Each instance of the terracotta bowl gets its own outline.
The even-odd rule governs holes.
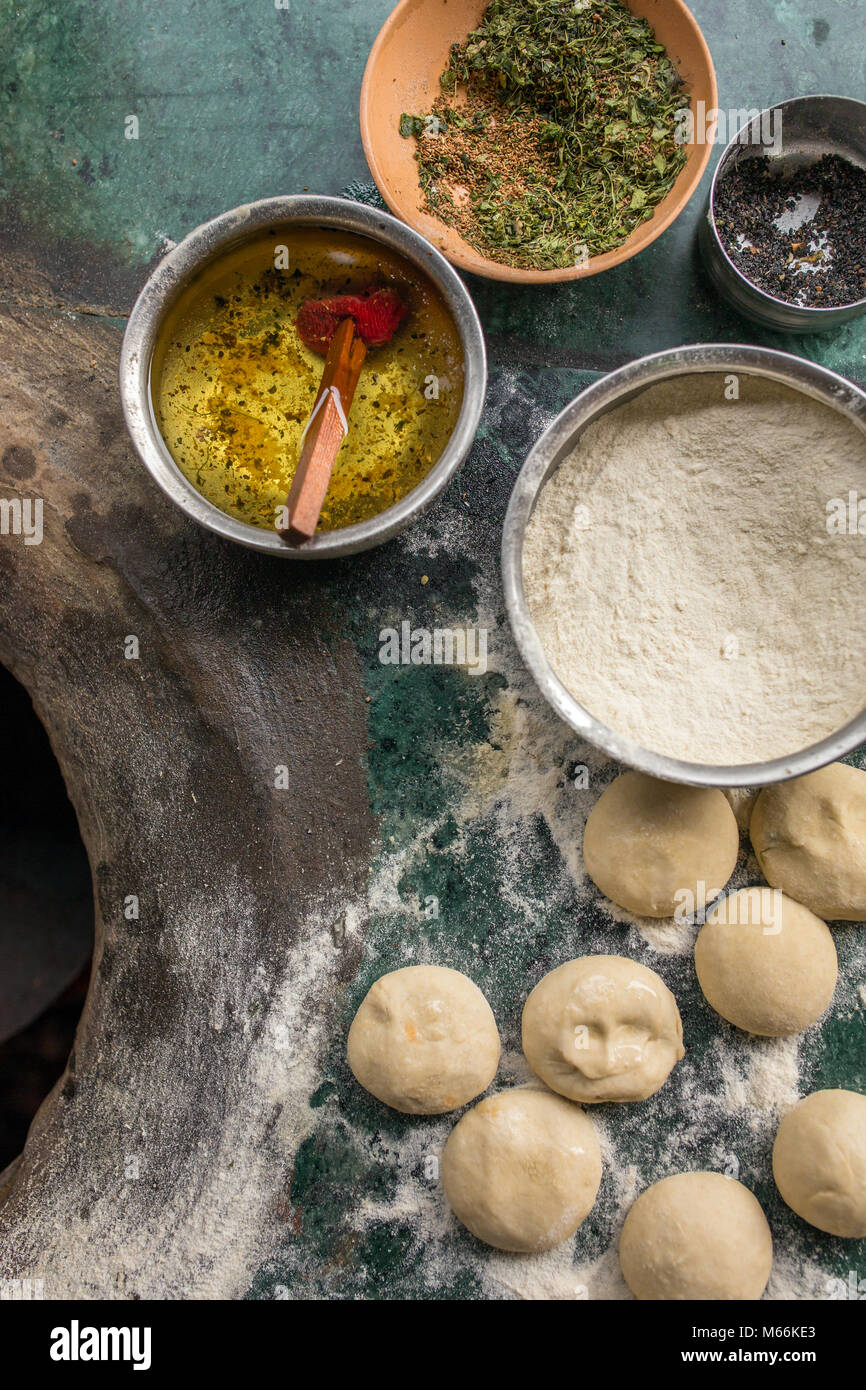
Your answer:
[[[390,210],[434,244],[449,261],[463,269],[488,278],[515,282],[544,284],[584,278],[620,264],[648,246],[675,220],[697,188],[711,152],[713,130],[705,141],[686,145],[688,160],[669,194],[618,249],[589,259],[586,264],[551,270],[517,269],[486,259],[451,229],[422,209],[414,140],[399,135],[400,114],[428,112],[440,91],[439,78],[446,65],[451,44],[462,41],[480,22],[489,0],[401,0],[382,28],[371,50],[361,88],[360,121],[364,150],[375,181]],[[627,0],[633,13],[648,20],[683,78],[693,103],[703,100],[706,113],[716,109],[717,86],[710,52],[696,21],[681,0]]]

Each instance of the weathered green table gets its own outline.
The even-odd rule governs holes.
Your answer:
[[[624,1209],[646,1183],[691,1166],[736,1171],[764,1202],[778,1247],[771,1297],[843,1297],[866,1275],[864,1246],[821,1236],[786,1210],[771,1182],[768,1157],[779,1114],[797,1094],[822,1085],[866,1089],[864,938],[856,925],[836,929],[842,977],[824,1025],[788,1042],[749,1040],[714,1017],[696,987],[688,935],[613,918],[580,870],[581,825],[590,803],[616,770],[572,738],[540,702],[518,660],[503,617],[497,547],[509,488],[528,447],[552,415],[595,375],[645,352],[696,340],[768,341],[866,379],[866,319],[821,340],[764,337],[717,304],[698,266],[694,235],[701,197],[647,253],[602,278],[542,291],[471,282],[489,340],[492,374],[485,419],[470,460],[437,508],[394,545],[311,573],[231,549],[181,519],[144,476],[124,437],[113,376],[122,322],[151,262],[192,226],[242,200],[309,189],[333,194],[366,175],[355,118],[361,71],[390,1],[163,4],[2,4],[0,494],[30,490],[47,498],[46,546],[32,553],[4,538],[0,656],[31,690],[67,778],[96,875],[97,951],[93,987],[68,1073],[41,1112],[22,1158],[0,1181],[0,1276],[44,1278],[46,1294],[288,1298],[626,1297],[613,1249]],[[599,1202],[572,1245],[536,1261],[486,1250],[448,1216],[436,1162],[450,1121],[401,1118],[359,1091],[344,1064],[345,1027],[371,980],[389,968],[430,959],[466,970],[489,995],[507,1045],[500,1080],[520,1079],[519,1015],[527,990],[553,964],[589,950],[630,952],[661,972],[680,1000],[689,1052],[668,1086],[643,1105],[598,1109],[607,1163]],[[718,70],[722,108],[756,107],[816,89],[862,95],[862,33],[854,0],[821,0],[820,12],[792,0],[694,0]],[[379,631],[407,620],[415,626],[484,626],[490,632],[488,672],[380,664]],[[122,660],[128,633],[140,635],[139,662]],[[274,788],[274,767],[289,766],[289,792]],[[577,766],[589,767],[589,789],[574,784]],[[737,883],[756,873],[744,858]]]

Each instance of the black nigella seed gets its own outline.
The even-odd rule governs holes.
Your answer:
[[[729,257],[751,283],[778,298],[800,306],[838,307],[866,299],[866,171],[833,153],[806,167],[784,167],[764,156],[742,156],[718,180],[712,209],[720,238]],[[787,214],[793,214],[803,198],[820,200],[811,217],[783,232],[776,223]]]

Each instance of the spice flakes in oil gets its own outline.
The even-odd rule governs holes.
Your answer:
[[[155,412],[162,435],[178,467],[206,499],[233,517],[272,530],[287,499],[303,434],[322,376],[323,359],[302,344],[294,323],[303,300],[361,291],[372,284],[393,286],[409,306],[409,314],[389,344],[369,352],[352,405],[348,435],[340,448],[318,529],[333,530],[371,518],[403,498],[423,479],[441,455],[457,420],[463,393],[463,362],[458,332],[434,285],[401,257],[367,238],[332,230],[275,228],[210,265],[182,295],[167,319],[153,359],[152,388]]]

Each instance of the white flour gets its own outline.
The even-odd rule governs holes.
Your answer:
[[[710,373],[656,386],[591,425],[543,491],[526,534],[523,577],[534,622],[552,667],[565,685],[596,718],[651,750],[695,762],[739,764],[786,756],[837,730],[866,704],[861,654],[866,646],[866,534],[829,534],[827,509],[832,500],[866,495],[866,436],[837,413],[797,392],[741,374],[738,399],[726,399],[732,378]]]

